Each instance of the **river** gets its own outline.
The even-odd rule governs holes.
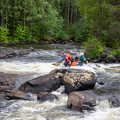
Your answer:
[[[51,101],[53,102],[47,101],[42,103],[36,100],[36,96],[32,94],[30,94],[34,101],[20,100],[0,101],[0,120],[120,120],[120,107],[113,107],[110,102],[106,101],[102,101],[98,103],[99,104],[95,107],[95,111],[85,111],[82,113],[78,111],[68,109],[67,106],[67,102],[68,96],[65,94],[63,94],[64,88],[64,86],[61,86],[60,88],[55,91],[51,92],[54,94],[58,96],[58,100]],[[47,74],[48,73],[52,70],[56,68],[56,67],[51,64],[54,63],[60,59],[59,55],[65,52],[69,51],[73,53],[81,52],[85,51],[78,45],[70,44],[45,44],[41,45],[14,45],[19,48],[20,47],[27,48],[32,47],[36,50],[27,55],[23,56],[5,59],[1,59],[0,62],[0,72],[9,73],[11,73],[23,75],[23,77],[21,80],[21,84],[27,80],[29,80],[38,76]],[[120,64],[103,64],[97,63],[102,67],[98,69],[94,69],[94,63],[89,63],[90,67],[86,67],[86,69],[96,72],[97,76],[98,76],[98,80],[110,85],[115,83],[113,82],[117,81],[119,83],[120,83]],[[119,85],[114,87],[116,88],[116,92],[120,92],[120,84],[118,84]],[[16,83],[16,87],[19,87],[19,84]]]

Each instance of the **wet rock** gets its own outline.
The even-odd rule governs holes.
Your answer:
[[[91,59],[93,58],[87,58],[87,60],[87,61],[95,63],[120,63],[120,56],[116,56],[110,55],[108,54],[113,50],[109,48],[105,48],[102,54],[98,57]],[[85,54],[86,58],[87,56],[85,52]]]
[[[1,86],[0,88],[0,92],[5,92],[7,90],[11,90],[15,87],[11,85],[7,86]]]
[[[7,56],[3,53],[0,54],[0,59],[3,59]]]
[[[28,96],[27,94],[20,91],[12,90],[7,90],[6,92],[6,96],[9,100],[13,99],[17,99],[30,100],[29,94]]]
[[[7,74],[0,72],[0,92],[3,92],[7,90],[11,90],[15,88],[16,79],[21,76],[17,75],[18,74]]]
[[[4,93],[1,93],[0,96],[0,102],[2,100],[6,100],[6,97]]]
[[[91,72],[82,72],[80,73],[68,73],[64,76],[63,80],[64,78],[64,83],[66,92],[68,93],[76,91],[81,91],[85,90],[94,89],[95,83],[96,85],[97,78],[95,74]]]
[[[10,85],[14,85],[15,83],[16,78],[18,78],[20,76],[16,74],[7,74],[0,72],[0,85],[2,86],[3,85],[7,85],[5,86]]]
[[[119,80],[115,80],[111,82],[107,84],[106,84],[101,87],[94,90],[95,94],[101,98],[101,100],[107,100],[112,103],[113,106],[116,107],[120,107],[120,94],[119,96],[120,90],[120,81]]]
[[[35,78],[31,80],[26,82],[27,83],[22,84],[19,89],[24,92],[36,93],[43,92],[49,92],[53,91],[57,89],[63,84],[63,80],[61,74],[59,73],[51,73],[49,74]]]
[[[59,98],[57,96],[52,94],[48,92],[39,92],[41,93],[37,94],[37,99],[43,102],[49,100],[50,101],[52,101]]]
[[[63,74],[64,78],[63,76],[63,83],[65,87],[65,91],[68,93],[76,91],[86,90],[93,89],[96,83],[97,79],[97,78],[96,74],[93,73],[86,70],[80,69],[69,69],[65,68],[67,69],[56,69],[50,72],[51,73],[59,73]]]
[[[96,98],[97,100],[95,93],[94,95],[93,91],[89,90],[86,91],[72,92],[69,94],[67,103],[67,107],[74,110],[80,110],[78,111],[89,110],[94,110],[94,106],[96,105]]]
[[[31,54],[29,53],[35,50],[31,47],[28,49],[24,49],[20,48],[22,49],[12,48],[1,47],[0,50],[0,59],[4,59],[17,56],[21,56],[29,54]]]

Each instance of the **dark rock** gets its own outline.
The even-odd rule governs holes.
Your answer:
[[[113,62],[117,61],[117,58],[115,56],[111,55],[108,57],[108,59],[110,63]]]
[[[1,47],[0,52],[0,59],[4,59],[17,56],[21,56],[26,55],[35,50],[31,47],[29,48],[31,49],[23,49],[11,48]]]
[[[0,84],[1,88],[0,86],[0,92],[3,92],[7,90],[11,90],[15,88],[16,86],[15,87],[16,79],[21,76],[17,75],[18,74],[7,74],[0,72]]]
[[[35,78],[32,80],[28,81],[25,83],[21,85],[19,89],[24,92],[36,93],[43,92],[50,92],[55,90],[59,88],[63,83],[63,79],[61,73],[52,73],[50,74],[49,74]]]
[[[1,87],[3,84],[4,86],[7,85],[5,86],[10,85],[14,85],[15,83],[16,78],[18,78],[20,76],[16,74],[7,74],[0,72],[0,83]]]
[[[94,106],[96,105],[96,99],[97,101],[96,95],[92,92],[94,91],[88,90],[86,91],[72,92],[70,93],[68,97],[67,106],[68,108],[81,111],[86,110],[94,110]]]
[[[120,90],[120,84],[119,80],[114,80],[114,81],[103,85],[103,86],[94,90],[94,93],[102,99],[100,100],[107,100],[111,102],[114,107],[120,107],[120,94],[119,96]]]
[[[20,91],[12,90],[7,90],[6,92],[6,96],[9,100],[13,99],[17,99],[30,100],[29,94],[28,96],[27,94]]]
[[[59,98],[57,96],[52,94],[48,92],[39,92],[41,93],[37,94],[37,99],[43,102],[49,100],[50,101],[52,101]]]
[[[0,92],[5,92],[7,90],[11,90],[15,87],[11,85],[7,85],[9,86],[1,86],[0,88]]]
[[[6,100],[6,95],[3,93],[1,93],[0,96],[0,102],[2,100]]]

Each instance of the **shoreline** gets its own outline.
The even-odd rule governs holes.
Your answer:
[[[27,54],[31,54],[29,53],[35,50],[33,47],[25,48],[10,47],[12,46],[10,45],[22,45],[27,44],[26,42],[24,43],[20,42],[22,43],[14,43],[4,44],[6,43],[2,44],[0,42],[1,47],[0,48],[0,59],[4,59],[17,56],[22,56]],[[108,52],[104,51],[99,57],[92,59],[94,58],[88,58],[85,56],[88,62],[97,63],[120,63],[120,56],[116,56],[110,55],[108,58],[108,55],[110,51]],[[44,43],[46,42],[42,43],[38,43],[35,42],[31,43],[28,44],[61,44],[63,43],[54,43],[56,42],[50,43]],[[64,44],[68,44],[69,43],[70,44],[77,44],[79,43],[73,42],[68,42],[68,43],[64,43]],[[80,42],[79,44],[82,45]]]

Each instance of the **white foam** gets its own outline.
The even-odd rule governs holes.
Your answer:
[[[33,63],[29,62],[31,63],[27,62],[2,62],[0,67],[0,71],[5,73],[18,74],[25,74],[23,75],[30,74],[38,74],[36,73],[46,74],[50,72],[51,70],[55,69],[55,65],[54,67],[51,63],[39,63],[37,62]]]

